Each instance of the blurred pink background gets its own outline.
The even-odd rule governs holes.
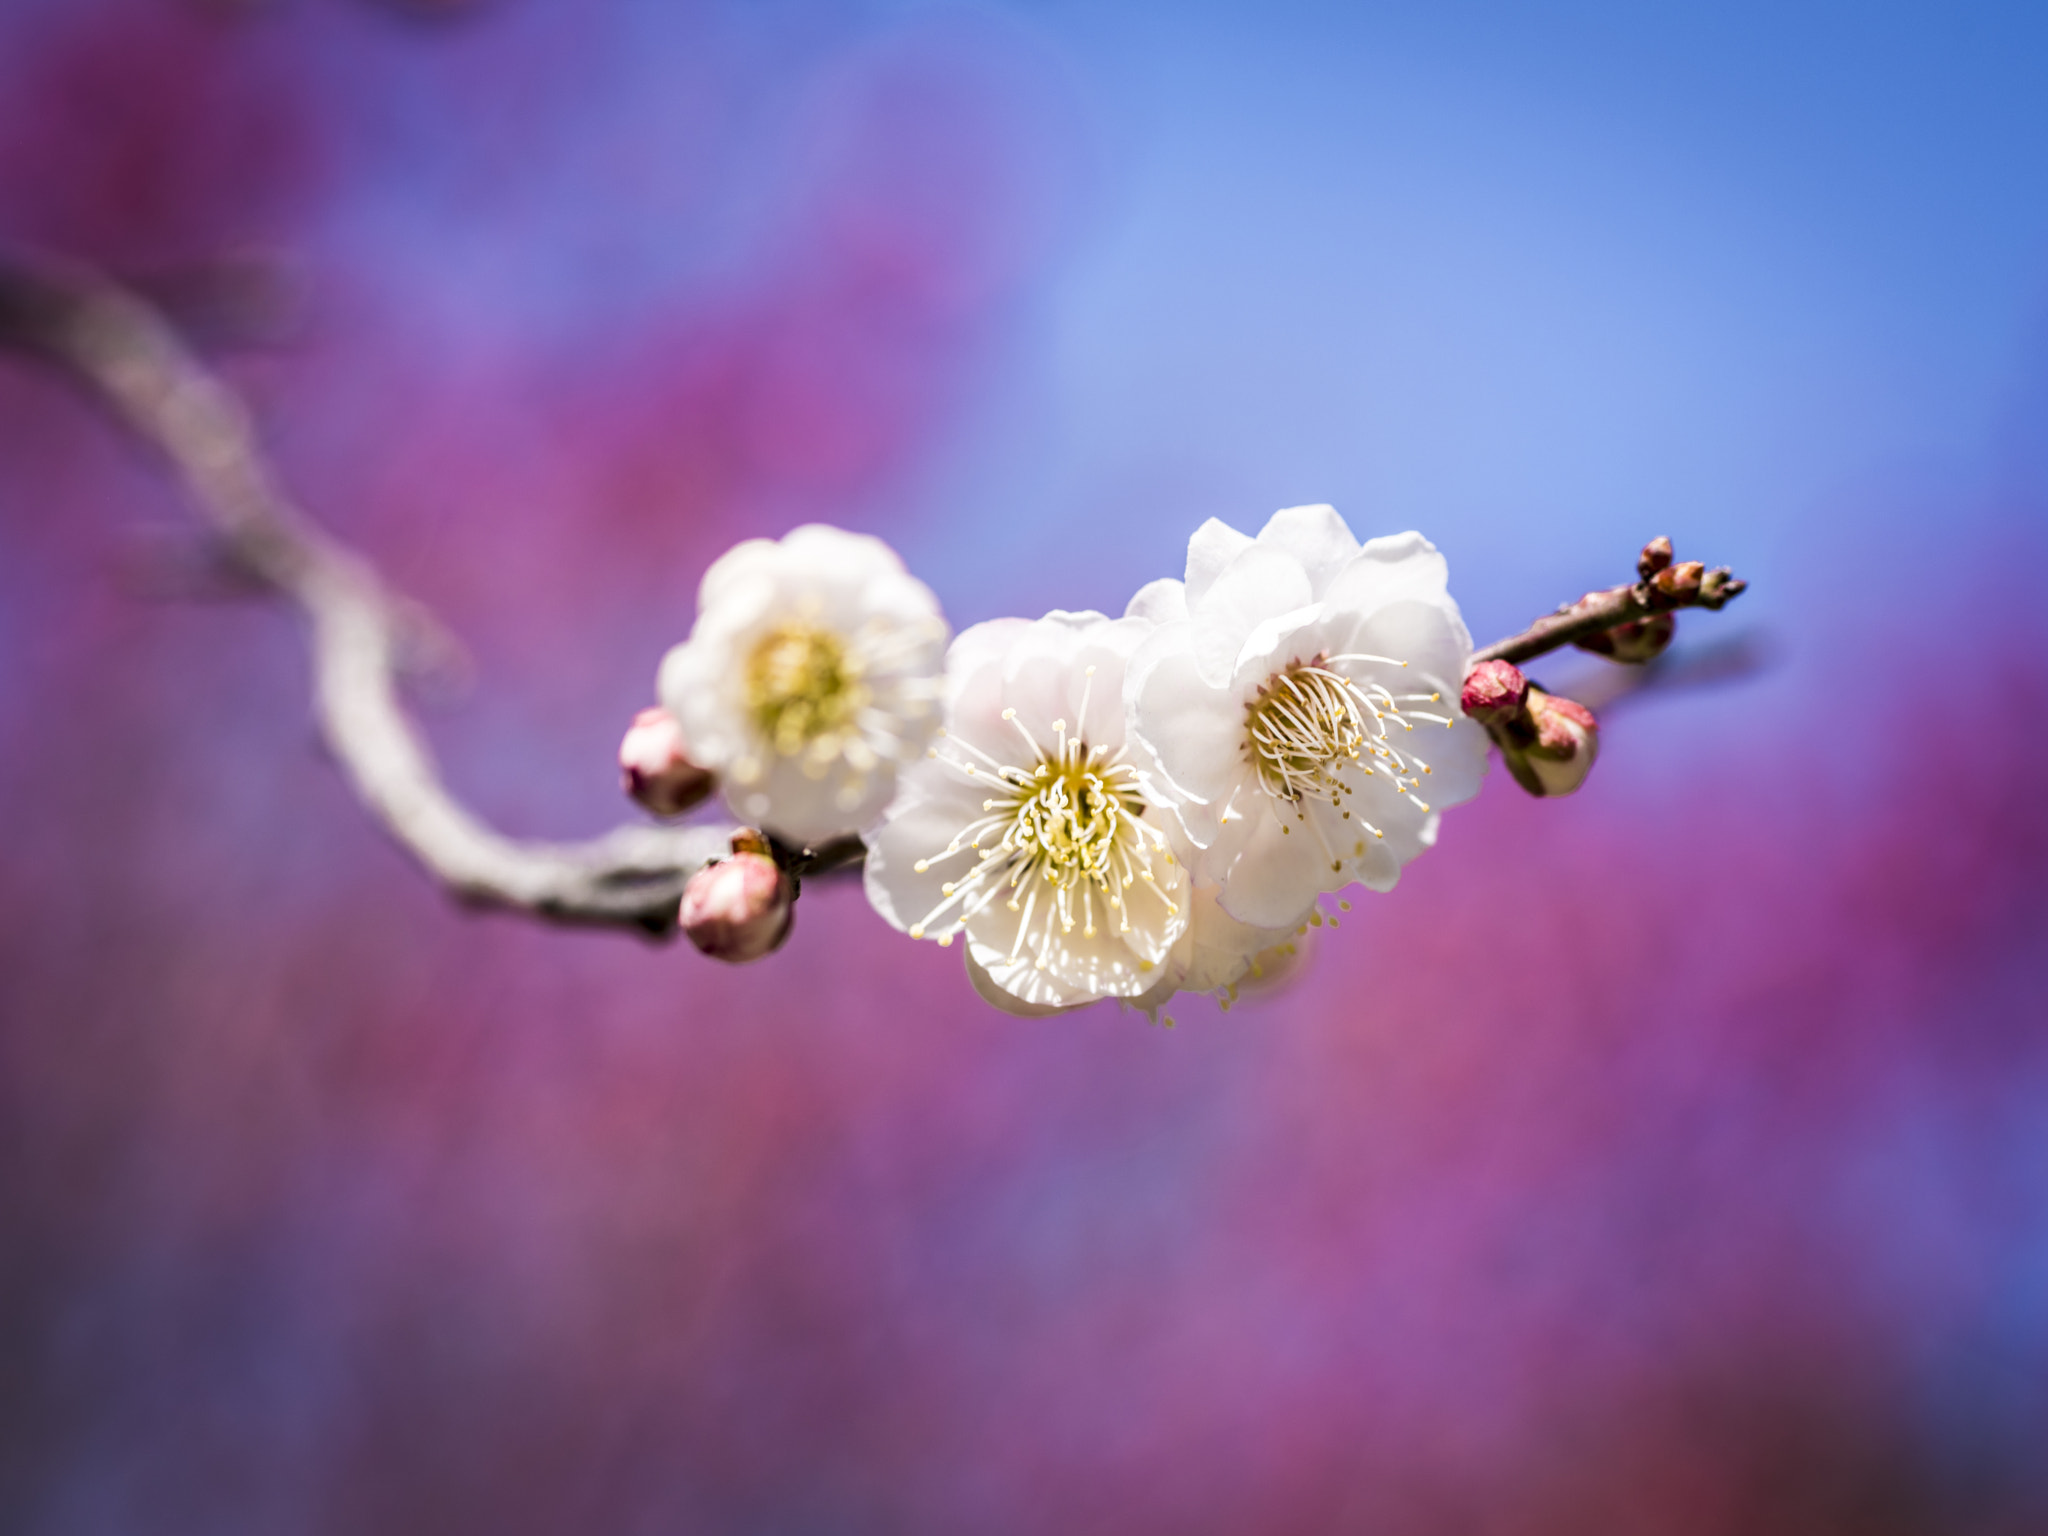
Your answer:
[[[275,253],[303,290],[287,337],[222,353],[299,495],[469,643],[475,688],[425,707],[453,783],[508,830],[571,836],[624,818],[610,754],[717,552],[815,518],[888,536],[963,625],[1004,613],[1120,604],[1211,514],[1250,528],[1278,505],[1331,499],[1365,536],[1417,525],[1439,542],[1482,640],[1625,571],[1651,533],[1755,579],[1737,607],[1681,625],[1681,646],[1744,637],[1774,663],[1760,676],[1617,707],[1589,790],[1538,804],[1497,773],[1389,897],[1361,897],[1295,988],[1230,1011],[1183,1000],[1171,1033],[1110,1009],[1026,1022],[981,1007],[949,954],[890,935],[850,884],[807,891],[790,947],[758,967],[456,909],[379,836],[312,745],[300,639],[272,607],[168,601],[135,588],[136,539],[187,525],[159,468],[33,366],[0,359],[0,1518],[18,1532],[795,1532],[1995,1533],[2048,1531],[2047,677],[2038,586],[2048,471],[2048,20],[2034,7],[1753,5],[1655,17],[1609,0],[1520,8],[511,0],[410,10],[395,0],[13,0],[0,17],[0,234],[160,282],[222,253]]]

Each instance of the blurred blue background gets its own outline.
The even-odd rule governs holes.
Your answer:
[[[611,751],[722,548],[816,518],[883,534],[936,589],[954,622],[1124,601],[1212,514],[1250,529],[1279,505],[1331,500],[1361,533],[1425,530],[1482,641],[1626,571],[1650,534],[1754,581],[1739,605],[1681,625],[1681,648],[1741,639],[1762,671],[1616,707],[1588,790],[1539,804],[1496,773],[1391,896],[1362,898],[1295,987],[1231,1011],[1186,1002],[1171,1033],[1110,1011],[1024,1022],[981,1008],[949,955],[890,939],[851,886],[808,892],[791,946],[757,968],[456,910],[382,841],[311,746],[301,646],[281,613],[136,591],[136,536],[187,525],[159,469],[31,365],[0,362],[0,1521],[22,1532],[525,1531],[2048,1532],[2048,822],[2041,568],[2048,515],[2048,9],[2029,5],[862,4],[849,0],[11,0],[0,14],[0,233],[174,293],[226,255],[279,259],[298,293],[285,335],[219,349],[301,498],[469,643],[475,689],[427,707],[453,782],[508,830],[567,836],[619,818]],[[1590,658],[1545,679],[1599,689]]]

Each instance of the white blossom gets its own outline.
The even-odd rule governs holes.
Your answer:
[[[1155,761],[1197,854],[1195,880],[1217,886],[1220,908],[1237,921],[1271,929],[1294,923],[1318,895],[1358,881],[1377,891],[1393,887],[1403,865],[1436,840],[1440,809],[1475,795],[1486,763],[1487,735],[1462,716],[1457,699],[1473,646],[1447,589],[1445,560],[1420,534],[1406,533],[1359,543],[1332,508],[1314,505],[1280,511],[1253,540],[1212,519],[1190,541],[1185,582],[1155,581],[1133,599],[1129,612],[1157,624],[1128,669],[1126,688],[1132,734]]]
[[[1216,884],[1192,886],[1189,893],[1190,922],[1153,987],[1129,1003],[1158,1022],[1165,1004],[1179,991],[1214,995],[1226,1012],[1236,1000],[1240,984],[1261,981],[1289,970],[1298,951],[1296,942],[1312,917],[1322,922],[1312,905],[1291,922],[1269,927],[1240,922],[1221,907]]]
[[[901,763],[919,757],[937,724],[943,655],[948,631],[934,596],[881,540],[821,525],[805,525],[778,541],[747,539],[716,561],[702,580],[697,620],[688,640],[668,652],[658,675],[660,700],[679,723],[694,761],[717,772],[734,815],[801,845],[866,827],[890,801]]]
[[[1108,997],[1134,998],[1154,985],[1188,925],[1187,870],[1169,842],[1176,828],[1155,780],[1127,738],[1122,688],[1127,660],[1153,626],[1143,619],[1057,611],[1038,621],[1000,620],[976,626],[957,637],[947,657],[945,725],[926,758],[905,771],[896,801],[869,836],[865,880],[869,900],[884,918],[911,936],[947,946],[964,936],[970,975],[984,996],[1015,1013],[1041,1013]]]

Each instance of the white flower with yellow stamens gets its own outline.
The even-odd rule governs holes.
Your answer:
[[[716,772],[735,816],[801,845],[865,828],[892,798],[902,763],[920,758],[938,722],[947,628],[934,596],[881,540],[821,525],[805,525],[778,541],[747,539],[716,561],[702,580],[697,621],[688,640],[670,651],[659,669],[659,697],[681,726],[692,760]]]
[[[1170,848],[1171,816],[1155,778],[1127,740],[1121,688],[1128,659],[1153,626],[1141,619],[1057,611],[1038,621],[997,620],[959,635],[947,657],[945,726],[924,760],[904,772],[897,800],[868,838],[865,884],[870,901],[885,919],[912,936],[948,946],[962,938],[978,990],[1011,1011],[1036,1014],[1107,997],[1133,998],[1153,987],[1188,924],[1186,867]]]
[[[1156,762],[1197,856],[1196,879],[1216,885],[1222,910],[1240,922],[1274,929],[1295,921],[1316,896],[1357,881],[1379,891],[1393,887],[1403,865],[1436,840],[1440,810],[1475,795],[1485,768],[1487,736],[1459,711],[1459,692],[1473,647],[1447,586],[1445,561],[1419,533],[1358,542],[1332,508],[1316,506],[1283,510],[1253,540],[1212,519],[1191,539],[1185,582],[1156,581],[1138,593],[1129,610],[1158,624],[1128,668],[1126,694],[1133,736]]]

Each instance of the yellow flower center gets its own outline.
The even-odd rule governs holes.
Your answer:
[[[813,625],[794,623],[772,629],[756,645],[746,665],[746,693],[749,710],[766,740],[778,754],[792,757],[812,749],[815,755],[834,755],[841,737],[854,731],[859,714],[870,701],[870,690],[849,657],[845,642],[835,633]]]
[[[1246,709],[1246,748],[1262,788],[1275,798],[1295,802],[1310,794],[1336,802],[1347,790],[1335,771],[1359,760],[1369,744],[1355,685],[1314,661],[1297,662],[1270,678]]]
[[[933,752],[969,778],[989,781],[995,793],[981,802],[982,814],[960,830],[942,851],[915,863],[917,873],[962,855],[974,856],[970,868],[941,886],[942,901],[908,930],[912,939],[931,935],[947,946],[972,918],[997,902],[1019,916],[1010,952],[1013,960],[1029,943],[1042,970],[1055,943],[1080,927],[1085,939],[1097,937],[1097,902],[1121,935],[1132,931],[1126,898],[1134,891],[1149,891],[1170,919],[1180,916],[1180,906],[1160,887],[1151,862],[1156,858],[1169,870],[1174,862],[1162,831],[1147,824],[1137,771],[1122,754],[1095,750],[1053,721],[1058,747],[1049,753],[1018,723],[1033,760],[1029,766],[1003,764],[976,749],[954,742],[972,758]],[[1005,709],[1002,718],[1015,725],[1015,709]]]
[[[1107,889],[1111,884],[1111,855],[1125,820],[1142,814],[1143,803],[1131,782],[1128,768],[1107,768],[1096,753],[1071,763],[1042,762],[1010,789],[1012,826],[1005,838],[1024,865],[1061,891],[1086,878]]]

